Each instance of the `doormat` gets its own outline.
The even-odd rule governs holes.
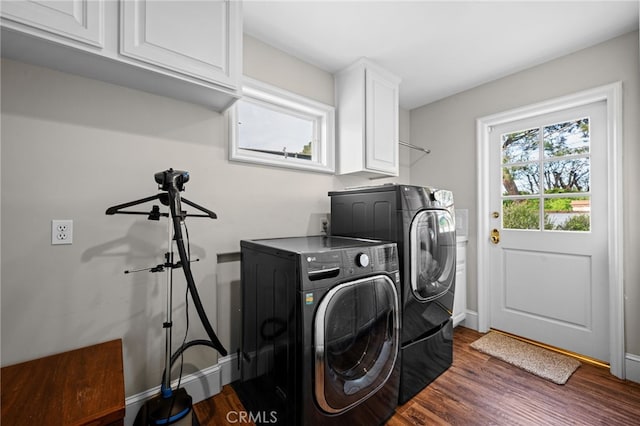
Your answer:
[[[571,375],[581,364],[578,360],[519,340],[496,332],[490,332],[471,344],[471,348],[490,355],[538,376],[558,384],[565,384]]]

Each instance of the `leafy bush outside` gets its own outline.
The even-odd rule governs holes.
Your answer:
[[[506,201],[503,206],[503,224],[504,228],[515,229],[539,229],[539,199],[530,199],[528,200],[522,200]]]
[[[523,200],[508,200],[503,203],[503,226],[507,229],[529,229],[534,230],[539,229],[539,199],[527,199]],[[562,224],[556,225],[551,221],[549,216],[545,211],[544,218],[544,229],[549,230],[572,231],[590,231],[590,216],[586,214],[576,215],[570,218]],[[545,200],[545,210],[559,212],[572,212],[571,201],[579,198],[555,198]]]
[[[563,224],[555,227],[556,230],[573,231],[590,231],[590,219],[589,215],[577,215],[572,217]]]

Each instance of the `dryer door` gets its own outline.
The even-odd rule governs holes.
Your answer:
[[[315,329],[314,341],[315,361],[315,393],[316,401],[323,410],[329,413],[337,413],[347,410],[368,398],[383,386],[393,371],[399,348],[399,302],[395,283],[387,276],[380,275],[338,285],[330,290],[319,304],[314,323]]]
[[[442,296],[448,291],[454,282],[455,276],[455,269],[456,243],[454,219],[448,210],[423,210],[416,215],[411,225],[410,236],[411,260],[411,277],[410,281],[413,294],[419,300],[424,302],[432,300]]]

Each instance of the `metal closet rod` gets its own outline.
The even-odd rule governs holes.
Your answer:
[[[431,150],[430,149],[426,149],[412,144],[401,141],[399,141],[399,144],[410,148],[413,149],[421,151],[427,154],[430,154]]]

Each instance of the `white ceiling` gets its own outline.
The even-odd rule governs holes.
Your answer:
[[[401,77],[400,103],[403,108],[412,109],[629,32],[638,28],[638,0],[616,1],[465,1],[377,1],[373,0],[345,1],[291,1],[248,0],[243,3],[245,32],[250,35],[331,73],[338,71],[364,55]]]

